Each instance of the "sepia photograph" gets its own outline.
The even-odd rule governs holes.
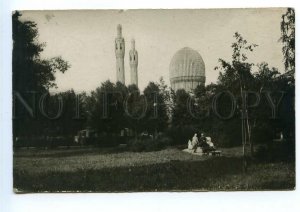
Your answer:
[[[296,185],[295,164],[295,10],[291,8],[195,9],[137,9],[123,10],[109,9],[81,10],[16,10],[11,12],[12,26],[12,100],[13,192],[17,194],[30,193],[57,193],[174,192],[259,191],[294,191]]]

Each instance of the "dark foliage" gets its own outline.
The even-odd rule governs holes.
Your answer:
[[[137,152],[141,152],[145,151],[145,152],[162,150],[163,149],[170,145],[172,142],[173,141],[169,138],[165,136],[160,136],[156,138],[143,138],[131,139],[128,143],[128,148],[126,148],[130,151]]]
[[[45,120],[41,114],[34,114],[34,118],[28,111],[24,105],[22,105],[20,99],[15,98],[18,93],[22,98],[32,109],[36,108],[35,112],[39,111],[39,105],[37,100],[45,93],[49,92],[49,88],[55,87],[55,74],[58,70],[63,73],[71,66],[59,56],[48,59],[44,59],[40,57],[41,52],[43,51],[46,45],[38,42],[38,29],[36,23],[29,21],[20,21],[21,14],[17,11],[12,15],[13,42],[12,65],[13,78],[14,112],[13,129],[14,137],[26,135],[37,135],[42,133],[45,128],[44,121]]]

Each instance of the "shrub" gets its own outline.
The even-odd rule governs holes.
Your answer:
[[[77,145],[74,141],[74,140],[73,136],[30,136],[24,137],[26,136],[22,137],[19,137],[14,140],[14,148],[27,147],[46,148],[56,148],[59,146],[70,146]]]
[[[272,129],[266,128],[257,128],[253,130],[252,136],[252,140],[257,144],[265,144],[270,145],[272,143],[273,137],[273,133]]]
[[[262,145],[261,145],[257,147],[255,153],[254,152],[254,157],[259,161],[265,161],[269,160],[269,152],[266,146]]]
[[[257,160],[260,161],[269,162],[288,161],[294,161],[295,159],[295,150],[294,146],[285,141],[285,142],[278,143],[274,142],[269,145],[261,145],[257,147],[254,155]]]
[[[98,147],[113,147],[117,146],[120,142],[121,137],[114,135],[100,135],[99,137],[94,139],[93,144],[94,145]]]
[[[163,136],[159,136],[155,139],[149,138],[137,138],[131,139],[128,143],[128,149],[131,151],[137,152],[148,151],[157,151],[163,149],[169,145],[171,144],[171,140],[169,137]]]
[[[171,140],[173,142],[169,143],[175,145],[182,144],[180,145],[187,144],[188,140],[192,138],[195,133],[198,133],[198,129],[196,127],[192,126],[187,126],[183,127],[173,127],[169,129],[168,128],[167,135]]]
[[[225,132],[223,133],[219,133],[219,134],[216,139],[215,142],[213,141],[219,147],[223,147],[227,148],[236,146],[240,146],[242,144],[241,140],[241,136],[237,135],[227,134]]]

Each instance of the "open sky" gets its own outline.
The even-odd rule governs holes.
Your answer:
[[[247,41],[260,45],[249,56],[249,61],[256,64],[264,61],[277,68],[281,71],[283,70],[283,58],[281,50],[282,46],[278,41],[280,37],[280,27],[281,15],[286,12],[284,8],[274,8],[272,9],[229,9],[185,10],[93,10],[45,11],[22,11],[22,20],[30,20],[36,22],[39,32],[38,42],[46,42],[46,48],[42,54],[42,58],[50,58],[56,56],[61,56],[71,64],[71,68],[64,74],[56,73],[57,88],[52,91],[63,91],[72,88],[76,91],[90,91],[101,85],[102,82],[108,79],[114,82],[116,81],[114,42],[117,33],[116,28],[118,24],[122,24],[126,47],[125,56],[125,82],[129,84],[129,56],[130,42],[133,37],[136,41],[136,46],[139,56],[138,72],[139,80],[139,87],[142,91],[147,85],[149,81],[158,81],[161,75],[169,85],[169,66],[172,56],[180,49],[187,46],[197,50],[201,55],[206,65],[206,84],[217,81],[218,71],[213,70],[218,64],[218,58],[230,60],[232,54],[231,45],[234,41],[233,35],[237,30]]]

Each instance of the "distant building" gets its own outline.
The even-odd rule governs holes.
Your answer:
[[[125,45],[125,41],[123,37],[122,36],[122,26],[119,24],[117,27],[117,36],[115,39],[115,45],[116,65],[116,81],[125,84],[125,70],[124,65]],[[134,84],[138,86],[138,53],[136,49],[135,48],[135,41],[136,40],[132,39],[131,44],[131,49],[129,52],[130,75],[130,84]]]
[[[170,78],[171,88],[176,91],[179,89],[183,89],[188,92],[192,91],[199,85],[205,85],[205,79],[206,81],[205,72],[205,65],[203,60],[200,54],[196,51],[188,47],[184,47],[175,53],[171,61],[169,68],[169,74]]]
[[[117,79],[116,78],[117,83],[118,81],[124,84],[125,84],[125,75],[124,64],[125,46],[125,42],[123,37],[122,36],[122,26],[119,24],[117,27],[117,36],[115,39],[115,46],[116,64],[116,73]]]
[[[138,86],[138,71],[137,66],[138,68],[138,53],[135,48],[135,41],[136,40],[132,39],[131,44],[131,49],[129,53],[130,72],[131,80],[131,84],[136,84],[134,85]]]
[[[171,88],[176,91],[179,89],[183,89],[189,92],[193,91],[198,85],[205,85],[205,65],[203,60],[200,54],[196,51],[188,47],[184,47],[175,53],[172,59],[169,67],[170,75]],[[115,39],[116,70],[116,81],[125,84],[125,70],[124,66],[125,46],[125,41],[122,35],[122,26],[119,24],[117,27],[117,36]],[[134,84],[138,87],[138,53],[135,47],[135,41],[136,40],[132,39],[131,44],[131,49],[129,52],[130,78],[130,84]]]

